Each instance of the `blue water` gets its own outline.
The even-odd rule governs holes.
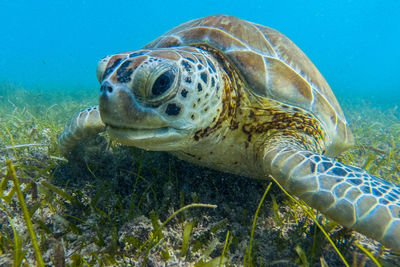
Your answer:
[[[220,1],[216,0],[182,1],[167,0],[159,1],[125,1],[121,0],[105,1],[68,1],[46,0],[40,1],[0,0],[0,83],[9,82],[31,89],[68,90],[95,90],[98,86],[95,74],[96,62],[105,55],[128,50],[138,49],[172,27],[188,20],[212,14],[229,14],[277,29],[286,35],[306,53],[327,80],[335,93],[341,97],[350,97],[354,95],[372,96],[378,99],[383,98],[394,104],[400,102],[400,0],[374,1],[369,0],[349,1],[342,0],[328,1],[315,0],[303,1]]]

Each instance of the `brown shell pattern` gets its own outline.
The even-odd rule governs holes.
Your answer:
[[[210,45],[224,53],[235,65],[246,81],[250,90],[257,95],[277,100],[292,105],[300,107],[314,114],[324,125],[328,135],[332,152],[338,152],[348,147],[353,141],[352,135],[343,113],[337,101],[328,84],[316,68],[300,49],[286,37],[277,31],[267,27],[259,25],[230,16],[224,15],[214,15],[186,22],[172,29],[144,47],[145,48],[157,48],[177,46],[196,46],[202,44]]]

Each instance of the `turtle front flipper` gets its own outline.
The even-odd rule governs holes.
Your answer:
[[[349,228],[364,234],[380,242],[395,251],[400,251],[400,187],[390,183],[380,178],[370,175],[364,170],[346,165],[318,154],[292,146],[280,145],[267,149],[263,154],[263,162],[266,172],[272,175],[287,191],[303,200],[312,207],[317,209],[328,217]]]
[[[59,148],[62,154],[65,154],[70,151],[79,143],[85,139],[105,131],[106,128],[104,123],[102,122],[98,108],[98,106],[94,106],[85,109],[76,114],[65,127],[63,131],[58,138],[58,142]]]

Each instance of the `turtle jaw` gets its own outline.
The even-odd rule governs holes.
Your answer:
[[[116,85],[107,81],[102,83],[99,104],[100,115],[102,120],[106,126],[106,130],[112,138],[125,145],[138,147],[150,150],[173,150],[181,141],[185,135],[185,131],[175,127],[161,116],[158,113],[155,109],[141,105],[137,101],[133,93],[126,87],[118,84]]]
[[[133,146],[148,150],[159,151],[174,151],[178,149],[183,146],[186,134],[185,131],[177,129],[170,127],[164,127],[151,129],[131,128],[123,128],[115,127],[111,125],[107,125],[106,129],[109,135],[113,138],[117,139],[121,144],[129,146]]]

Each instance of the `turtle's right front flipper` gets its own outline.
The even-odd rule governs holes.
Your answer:
[[[65,154],[70,151],[78,144],[85,139],[91,136],[93,136],[105,131],[106,128],[104,123],[102,122],[98,108],[98,106],[94,106],[85,109],[80,112],[74,116],[66,126],[63,131],[58,138],[58,142],[59,148],[62,154]]]
[[[332,219],[347,227],[373,238],[395,251],[400,251],[400,187],[373,176],[361,169],[345,165],[327,157],[288,144],[282,145],[277,144],[266,149],[263,154],[263,161],[266,172],[273,175],[287,191],[303,200],[312,207],[317,209]]]

